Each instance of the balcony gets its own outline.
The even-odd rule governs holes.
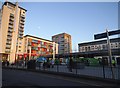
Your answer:
[[[23,24],[25,23],[20,21],[20,24],[23,25],[25,25]]]
[[[10,29],[8,29],[8,32],[10,33],[14,32]]]
[[[11,42],[6,42],[6,45],[11,45]]]
[[[13,29],[13,25],[9,25],[8,29],[9,27],[9,29]]]
[[[23,15],[20,17],[23,19],[25,19],[25,16]]]
[[[8,24],[13,26],[13,22],[11,22]]]
[[[19,31],[21,32],[25,31],[23,29],[19,28]]]
[[[11,41],[13,39],[11,38],[7,38],[8,41]]]
[[[34,50],[38,50],[38,47],[33,47],[30,49]]]
[[[24,35],[22,34],[24,33],[19,31],[19,35]]]
[[[14,18],[14,15],[10,15],[10,18]]]
[[[10,17],[9,22],[14,22],[14,20],[15,19],[11,18]]]
[[[5,51],[6,53],[10,53],[10,49],[6,49]]]
[[[20,22],[21,20],[21,22],[25,22],[25,19],[21,18]]]
[[[19,35],[18,38],[23,38],[23,36]]]
[[[22,29],[24,29],[24,26],[22,25],[18,26]]]
[[[12,47],[10,45],[6,45],[6,49],[10,49]]]
[[[12,34],[11,33],[8,33],[7,37],[8,36],[12,37]]]

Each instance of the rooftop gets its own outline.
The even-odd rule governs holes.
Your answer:
[[[107,40],[97,40],[99,41],[94,41],[82,43],[77,44],[80,45],[86,45],[91,44],[91,45],[96,43],[99,44],[107,42]],[[120,41],[120,38],[114,38],[109,40],[111,41],[112,42]]]
[[[53,42],[53,41],[41,38],[34,36],[30,35],[26,35],[23,37],[30,37],[39,39],[51,42]]]
[[[17,5],[10,2],[6,1],[6,3],[5,1],[3,5],[7,5],[8,2],[10,4],[15,6]],[[19,6],[18,5],[19,8],[24,10],[27,11],[27,10]]]
[[[62,35],[67,35],[72,36],[70,34],[66,33],[62,33],[54,35],[51,37]]]

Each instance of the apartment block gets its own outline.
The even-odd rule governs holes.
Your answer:
[[[2,55],[2,60],[9,60],[10,62],[11,63],[15,61],[15,58],[17,46],[18,41],[19,37],[21,39],[23,38],[24,30],[25,15],[27,10],[19,6],[18,7],[18,3],[14,3],[16,4],[9,2],[5,2],[2,6],[1,13],[1,17],[0,21],[1,19],[0,26],[0,55]]]
[[[35,59],[41,56],[51,55],[56,54],[58,54],[58,44],[52,41],[45,39],[30,35],[25,35],[23,39],[24,40],[19,40],[17,52],[18,54],[18,58],[21,59],[23,57],[29,59],[27,60],[34,59]],[[21,44],[22,42],[22,46],[21,48]]]
[[[72,48],[71,35],[70,35],[66,33],[63,33],[59,34],[52,36],[52,41],[54,41],[54,42],[59,44],[58,48],[58,52],[59,54],[70,53],[72,52]]]

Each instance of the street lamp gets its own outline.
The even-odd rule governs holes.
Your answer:
[[[55,60],[55,42],[53,42],[53,60]]]
[[[110,63],[111,70],[112,74],[112,78],[114,79],[114,72],[112,66],[112,57],[111,48],[109,36],[108,30],[106,29],[107,36],[107,40],[108,50]]]

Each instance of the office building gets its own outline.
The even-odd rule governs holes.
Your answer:
[[[15,59],[16,51],[19,37],[21,39],[23,38],[24,30],[25,15],[27,10],[17,5],[19,4],[17,3],[14,4],[10,2],[5,2],[2,6],[1,13],[1,17],[0,21],[1,19],[0,28],[0,55],[2,55],[2,59],[3,61],[5,60],[9,60],[11,64],[12,63],[16,60]]]
[[[70,35],[66,33],[62,33],[60,34],[59,34],[52,36],[52,41],[54,41],[54,42],[59,44],[58,49],[58,53],[60,54],[71,53],[72,51],[72,46],[71,39],[71,35]]]

